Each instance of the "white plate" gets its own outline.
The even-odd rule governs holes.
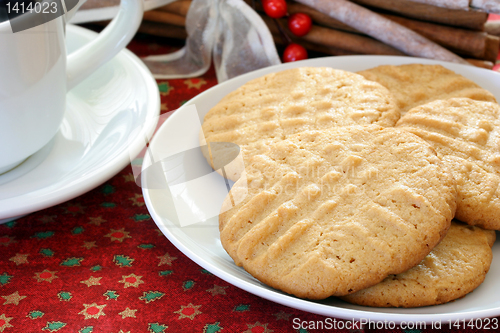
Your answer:
[[[220,243],[216,216],[207,219],[203,222],[181,227],[174,209],[172,197],[168,189],[149,189],[144,188],[143,192],[146,204],[154,220],[166,237],[181,251],[198,264],[224,280],[251,293],[287,306],[326,316],[351,320],[391,321],[395,323],[408,322],[442,322],[444,329],[450,320],[500,316],[500,251],[500,241],[493,247],[494,261],[484,283],[472,293],[462,299],[443,305],[411,309],[395,309],[373,308],[351,305],[331,297],[323,301],[311,301],[296,298],[273,289],[259,282],[241,268],[236,266],[224,250]],[[440,64],[471,79],[495,94],[496,98],[500,101],[500,74],[487,70],[474,67],[407,57],[375,56],[345,56],[314,59],[267,68],[241,76],[218,85],[195,97],[174,113],[163,125],[155,135],[146,156],[145,161],[153,154],[159,159],[169,156],[182,150],[197,147],[199,124],[188,116],[193,104],[197,107],[200,119],[224,96],[249,80],[268,73],[299,66],[327,66],[352,71],[358,71],[384,64],[397,64],[411,63]],[[212,171],[199,152],[198,157],[184,161],[179,166],[188,177],[190,173],[207,174]],[[203,206],[207,203],[220,205],[210,195],[203,197],[193,192],[184,196],[192,199],[191,208],[203,216]],[[216,192],[225,186],[224,180],[219,176]]]
[[[123,50],[116,57],[99,69],[77,87],[68,93],[66,114],[60,129],[43,158],[36,156],[27,160],[23,165],[0,177],[0,223],[5,221],[67,201],[92,189],[106,181],[124,168],[141,150],[155,129],[160,111],[160,102],[157,84],[141,60],[128,50]],[[67,47],[70,51],[78,48],[94,38],[98,34],[80,27],[67,25]],[[27,166],[27,170],[16,178],[5,183],[1,180]]]

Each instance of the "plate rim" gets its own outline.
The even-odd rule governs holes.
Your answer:
[[[366,307],[367,310],[352,309],[318,303],[284,294],[278,291],[254,285],[235,276],[214,265],[206,260],[199,254],[185,244],[161,221],[165,219],[159,215],[155,209],[148,189],[144,188],[142,190],[146,206],[152,218],[167,239],[186,256],[200,266],[206,269],[223,280],[245,291],[273,302],[311,313],[348,320],[365,319],[377,321],[383,321],[388,320],[397,324],[410,321],[430,323],[448,320],[467,320],[500,316],[500,306],[479,310],[463,312],[452,312],[432,314],[398,313],[392,313],[384,311],[370,311],[371,307]],[[159,127],[157,134],[163,131],[176,121],[176,114],[178,115],[190,105],[196,105],[198,101],[204,98],[222,85],[233,85],[235,89],[249,80],[269,73],[296,67],[309,66],[319,67],[324,66],[330,61],[337,62],[353,59],[382,61],[391,64],[391,62],[406,63],[440,64],[453,70],[460,69],[466,70],[471,69],[475,72],[497,75],[500,82],[500,73],[485,69],[472,66],[422,58],[395,56],[360,55],[352,56],[337,56],[318,58],[271,66],[247,73],[219,84],[199,94],[187,102],[175,112]],[[150,143],[150,147],[154,148],[158,136],[154,135]],[[337,313],[332,313],[331,309],[338,309]],[[368,62],[367,68],[375,67]],[[146,160],[150,151],[148,148],[145,158]],[[174,222],[169,221],[173,227]]]
[[[145,122],[142,129],[137,135],[113,162],[104,164],[84,176],[79,178],[79,181],[70,188],[64,188],[64,190],[54,191],[47,195],[41,195],[36,198],[39,200],[27,202],[20,199],[29,192],[16,196],[0,200],[0,203],[6,208],[0,211],[0,220],[10,220],[14,219],[18,216],[22,216],[47,208],[54,206],[72,199],[89,191],[100,185],[121,171],[126,165],[131,163],[130,157],[138,154],[146,143],[144,138],[151,138],[156,128],[159,119],[160,109],[160,97],[156,82],[149,70],[137,56],[127,49],[122,49],[111,61],[117,61],[121,63],[126,64],[128,68],[133,67],[136,72],[144,79],[147,95],[145,99],[147,102]],[[70,24],[67,24],[67,33],[72,33],[90,40],[96,37],[98,34],[88,29]],[[45,189],[53,184],[37,190],[39,191]]]

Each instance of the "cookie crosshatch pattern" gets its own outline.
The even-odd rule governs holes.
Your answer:
[[[224,248],[237,264],[265,284],[301,298],[322,299],[332,296],[344,296],[376,284],[389,275],[401,273],[418,264],[441,240],[449,228],[456,206],[456,192],[454,180],[429,144],[417,137],[398,129],[370,125],[341,127],[326,130],[302,132],[275,144],[269,153],[254,157],[246,169],[246,179],[237,180],[230,192],[238,193],[241,186],[248,186],[248,195],[232,209],[222,212],[219,217],[220,240]]]
[[[267,153],[270,146],[283,140],[294,134],[307,130],[329,129],[343,126],[376,124],[389,127],[394,126],[400,115],[395,101],[386,88],[375,82],[367,80],[358,74],[326,67],[304,67],[280,71],[251,80],[226,96],[205,115],[202,128],[207,143],[230,142],[240,145],[247,166],[253,156]],[[240,177],[241,169],[233,172],[229,171],[227,177],[235,182]],[[211,157],[205,156],[209,162]]]

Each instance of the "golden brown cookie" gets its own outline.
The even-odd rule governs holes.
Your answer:
[[[471,225],[477,225],[487,229],[500,230],[500,106],[496,103],[476,101],[466,98],[457,98],[447,100],[437,101],[411,109],[397,124],[397,127],[415,134],[429,142],[437,151],[456,179],[458,196],[456,218]]]
[[[202,145],[212,142],[229,142],[239,144],[246,162],[253,156],[267,152],[271,144],[280,141],[293,134],[308,130],[322,129],[355,124],[377,124],[383,126],[394,126],[399,118],[399,111],[391,94],[379,84],[365,79],[360,75],[330,68],[306,67],[291,69],[266,75],[248,82],[225,97],[206,114],[202,128],[204,136],[199,137]],[[233,180],[239,179],[241,170],[234,169],[228,171],[228,177]],[[212,157],[207,149],[203,154],[211,164]]]
[[[273,145],[267,154],[254,156],[241,178],[233,187],[223,206],[219,219],[222,245],[236,263],[262,282],[298,297],[316,299],[344,295],[366,288],[379,282],[389,275],[401,273],[419,263],[445,235],[455,211],[456,195],[454,180],[434,151],[427,143],[414,135],[398,129],[371,125],[332,128],[328,130],[303,132]],[[231,196],[245,191],[249,192],[242,202],[231,209]]]
[[[379,83],[389,89],[396,99],[402,115],[412,108],[435,100],[452,98],[457,97],[467,97],[475,100],[495,102],[495,97],[488,91],[482,88],[472,81],[440,65],[408,64],[396,66],[390,65],[385,65],[359,72],[357,72],[368,79]]]
[[[346,296],[342,297],[345,301],[360,305],[378,307],[419,307],[446,303],[463,297],[474,290],[483,282],[492,261],[492,247],[496,236],[495,232],[453,221],[446,236],[422,262],[404,273],[389,276],[379,284]]]

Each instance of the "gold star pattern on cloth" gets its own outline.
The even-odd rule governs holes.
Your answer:
[[[106,220],[101,217],[103,216],[100,216],[96,217],[89,217],[89,220],[88,224],[92,224],[98,226],[100,226],[102,223],[107,222]]]
[[[188,88],[194,88],[199,89],[208,82],[201,78],[191,78],[193,79],[188,79],[184,81]]]
[[[27,256],[28,258],[29,254],[24,254],[16,253],[16,255],[15,256],[10,258],[9,260],[15,262],[17,266],[18,265],[28,263]]]
[[[59,278],[54,274],[58,272],[56,271],[50,271],[46,269],[44,271],[40,272],[36,272],[34,278],[39,282],[45,281],[51,283],[54,279]]]
[[[165,264],[170,266],[172,265],[172,261],[176,260],[178,258],[170,256],[167,252],[166,254],[162,256],[160,256],[156,257],[160,259],[158,266],[164,265]]]
[[[90,242],[84,241],[84,245],[83,243],[82,247],[87,249],[89,250],[95,247],[98,247],[94,244],[97,242],[93,241],[88,241]]]
[[[135,182],[135,178],[133,174],[134,173],[129,173],[127,174],[122,176],[125,182]]]
[[[93,286],[97,286],[101,285],[100,280],[103,278],[101,277],[95,277],[91,276],[89,279],[80,281],[80,283],[86,284],[89,287]]]
[[[116,230],[114,229],[110,229],[110,233],[109,233],[104,237],[109,237],[112,242],[114,241],[123,242],[123,240],[127,238],[131,238],[130,233],[125,231],[124,232],[124,228],[123,228]]]
[[[133,198],[129,198],[130,202],[131,200],[133,204],[135,206],[141,207],[145,205],[143,195],[141,194],[136,193]]]
[[[276,320],[284,320],[288,321],[291,316],[291,314],[287,313],[283,312],[285,311],[280,311],[280,312],[273,314],[276,318]]]
[[[196,305],[196,306],[191,303],[189,303],[189,304],[185,306],[181,306],[181,309],[178,310],[173,313],[178,313],[179,315],[178,319],[188,318],[192,320],[193,320],[195,316],[202,313],[202,312],[198,310],[201,306],[202,305]]]
[[[123,318],[121,319],[130,318],[136,318],[135,314],[137,310],[138,309],[134,309],[134,310],[127,307],[124,311],[120,312],[119,315]]]
[[[118,281],[121,283],[124,283],[124,288],[133,287],[137,287],[141,284],[145,282],[141,280],[142,276],[138,276],[132,273],[133,274],[131,274],[127,276],[122,276],[122,280]]]
[[[74,216],[78,214],[84,214],[85,210],[86,207],[81,205],[80,203],[70,203],[72,202],[68,203],[64,206],[62,208],[64,212],[64,213],[73,215]]]
[[[5,299],[5,303],[4,301],[3,305],[13,304],[16,305],[19,305],[19,302],[23,299],[27,297],[28,296],[21,296],[18,291],[17,291],[12,294],[5,296],[0,296]]]
[[[103,316],[106,314],[102,311],[106,306],[106,304],[101,305],[97,305],[95,302],[91,304],[83,304],[84,308],[85,309],[81,311],[78,313],[84,315],[85,319],[89,319],[93,318],[97,319],[101,316]]]
[[[226,295],[225,289],[228,288],[222,286],[214,285],[214,287],[205,291],[209,292],[212,296],[221,295]]]
[[[261,324],[258,320],[256,323],[252,324],[247,324],[248,330],[247,330],[242,333],[252,333],[256,332],[263,333],[270,333],[274,331],[267,328],[268,324],[269,323],[263,324]]]
[[[16,242],[13,237],[9,236],[3,236],[1,237],[0,238],[0,245],[6,246],[6,247],[10,245],[11,244],[16,243]]]
[[[14,317],[6,317],[6,315],[5,314],[1,314],[0,317],[0,332],[5,332],[3,331],[7,328],[13,327],[14,326],[9,323],[13,318]]]

